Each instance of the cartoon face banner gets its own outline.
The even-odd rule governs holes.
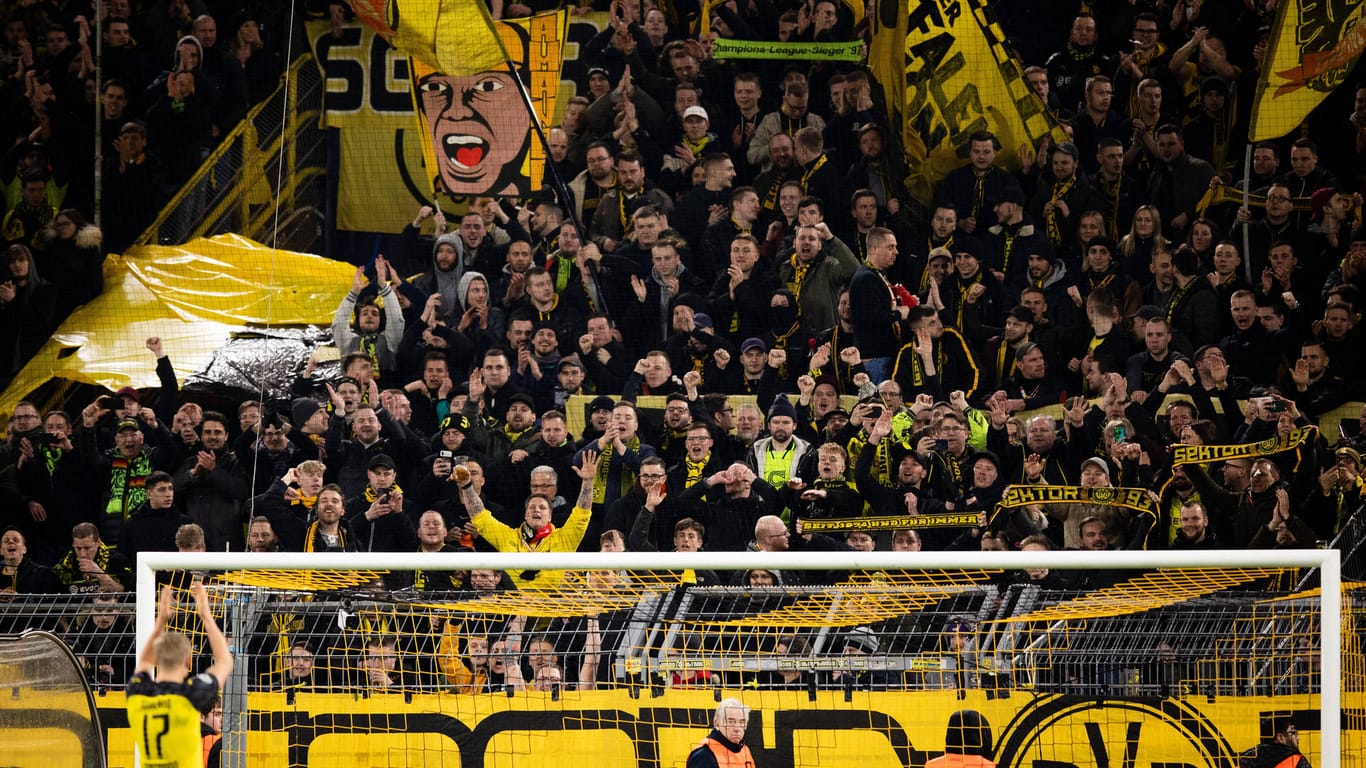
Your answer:
[[[457,217],[478,194],[435,195],[439,167],[433,148],[433,127],[444,128],[447,124],[435,118],[430,125],[420,109],[423,94],[414,86],[413,69],[425,66],[392,46],[384,31],[359,23],[346,24],[334,33],[325,20],[307,22],[309,39],[327,81],[322,125],[336,130],[338,139],[337,188],[337,226],[340,230],[398,234],[419,206],[439,200],[448,218]],[[555,125],[555,112],[575,92],[575,82],[583,80],[588,65],[573,58],[576,50],[608,25],[605,12],[571,17],[566,27],[555,15],[495,22],[498,27],[515,26],[523,31],[510,34],[527,57],[518,67],[543,125]],[[506,173],[532,189],[540,178],[545,152],[534,134],[527,152],[508,150],[522,173]],[[515,95],[517,109],[508,119],[519,123],[516,129],[498,129],[497,136],[529,134],[530,124],[521,96],[504,88],[495,93]],[[499,63],[491,70],[503,76],[498,84],[511,83],[506,64]],[[480,145],[479,161],[491,154],[492,142]],[[434,102],[443,89],[433,85],[430,98]],[[498,183],[502,172],[489,180],[490,187]],[[519,41],[537,40],[535,47]],[[428,65],[423,73],[436,72]]]
[[[536,136],[522,87],[526,90],[542,126],[554,112],[569,17],[564,11],[499,22],[497,30],[513,64],[454,74],[428,66],[416,57],[411,62],[414,105],[419,117],[425,163],[432,181],[432,192],[462,197],[479,196],[524,196],[539,188],[546,149]]]

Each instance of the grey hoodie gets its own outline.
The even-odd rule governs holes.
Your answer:
[[[447,233],[435,239],[432,252],[432,275],[434,279],[434,291],[442,296],[441,312],[445,318],[457,317],[463,310],[463,300],[466,284],[464,278],[466,266],[462,257],[462,244],[458,233]],[[448,271],[439,270],[436,263],[436,251],[443,243],[451,245],[455,249],[456,259],[453,268]]]

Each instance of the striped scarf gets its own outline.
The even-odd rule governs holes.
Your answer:
[[[1054,205],[1045,217],[1048,237],[1055,247],[1063,246],[1063,240],[1058,209]],[[1057,203],[1068,193],[1075,184],[1077,177],[1074,175],[1064,183],[1054,183],[1051,193],[1050,202]]]
[[[607,485],[611,466],[611,461],[615,453],[615,440],[601,450],[593,488],[593,498],[594,504],[602,504],[606,502]],[[635,474],[627,468],[623,468],[620,475],[620,495],[624,496],[628,493],[636,481]],[[638,452],[641,443],[639,435],[635,435],[627,443],[627,451]]]
[[[700,461],[695,462],[689,458],[685,458],[685,468],[686,472],[685,483],[685,488],[689,488],[701,481],[706,466],[710,457],[710,452],[709,454]]]

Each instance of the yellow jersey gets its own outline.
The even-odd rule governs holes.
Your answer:
[[[208,711],[219,690],[219,682],[209,673],[198,674],[180,683],[154,681],[149,672],[134,673],[127,686],[126,710],[142,768],[202,768],[204,757],[200,726],[200,714]]]

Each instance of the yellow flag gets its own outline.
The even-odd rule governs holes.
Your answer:
[[[932,199],[934,184],[965,161],[959,154],[969,135],[980,130],[992,131],[1003,145],[996,160],[1008,169],[1019,167],[1019,146],[1027,144],[1031,154],[1046,135],[1058,143],[1067,137],[1024,78],[1020,66],[1005,46],[1005,36],[985,0],[941,0],[911,4],[901,0],[876,0],[871,23],[873,34],[868,63],[884,91],[890,125],[902,125],[902,141],[908,171],[907,188],[914,197],[926,203]]]
[[[1252,112],[1250,140],[1254,142],[1278,138],[1294,130],[1326,96],[1346,81],[1366,45],[1366,27],[1363,23],[1364,4],[1337,0],[1282,0],[1274,22],[1268,48],[1264,59]]]
[[[361,21],[383,35],[393,47],[434,69],[449,75],[470,74],[486,70],[502,69],[507,59],[487,8],[481,0],[351,0],[351,7]]]

